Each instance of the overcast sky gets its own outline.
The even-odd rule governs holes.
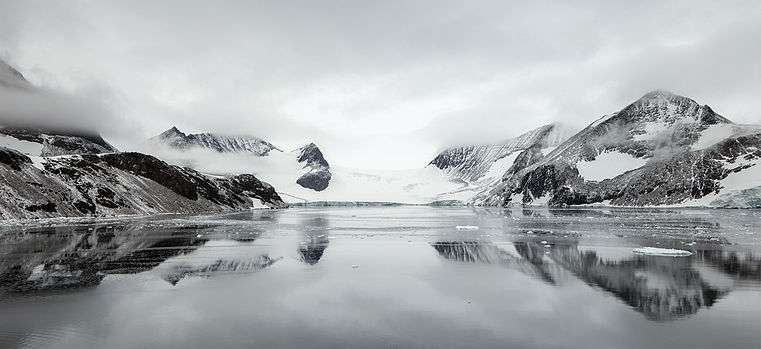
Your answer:
[[[182,130],[258,135],[287,150],[313,140],[333,163],[351,167],[408,168],[424,166],[440,148],[449,144],[499,141],[555,120],[580,127],[606,113],[614,112],[652,89],[666,89],[695,99],[738,123],[761,123],[761,1],[599,1],[595,2],[487,1],[223,1],[4,1],[0,2],[0,57],[18,68],[34,84],[82,97],[98,105],[98,114],[82,118],[122,149],[175,125]]]

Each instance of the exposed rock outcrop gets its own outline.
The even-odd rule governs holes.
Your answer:
[[[38,164],[27,161],[27,157],[11,150],[0,148],[0,154],[11,154],[13,160],[3,161],[0,169],[0,219],[95,215],[140,214],[237,210],[251,207],[253,199],[271,207],[285,207],[286,205],[272,187],[250,175],[241,175],[224,178],[208,177],[191,169],[170,165],[151,156],[139,153],[121,153],[42,158]]]
[[[296,183],[306,188],[312,189],[316,191],[322,191],[328,187],[332,175],[330,171],[330,165],[325,159],[321,151],[314,143],[311,143],[297,150],[298,154],[297,159],[298,163],[303,164],[303,168],[309,170],[297,179]]]

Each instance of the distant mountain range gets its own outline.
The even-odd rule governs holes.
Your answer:
[[[614,114],[603,116],[578,132],[558,124],[546,125],[499,143],[450,146],[438,154],[424,168],[401,171],[373,171],[331,167],[322,150],[313,142],[287,153],[262,138],[249,135],[232,136],[213,133],[187,134],[174,127],[146,141],[140,153],[119,151],[96,133],[35,125],[0,124],[0,219],[235,210],[250,207],[253,203],[286,208],[286,202],[343,201],[465,204],[495,206],[526,205],[568,206],[581,205],[649,206],[761,207],[761,126],[737,124],[689,98],[663,91],[652,91]],[[35,87],[16,70],[0,60],[0,91],[35,91]],[[275,188],[259,179],[275,184]]]
[[[203,159],[211,155],[217,157],[224,154],[236,156],[243,155],[242,161],[255,161],[251,159],[245,159],[245,155],[275,158],[263,166],[251,169],[266,175],[283,176],[292,178],[292,183],[296,183],[302,187],[316,191],[326,190],[332,177],[329,164],[325,159],[319,147],[312,142],[289,153],[285,152],[268,142],[257,137],[246,135],[235,136],[212,133],[185,134],[176,127],[172,128],[148,140],[146,144],[146,150],[175,163],[188,164],[192,167],[202,167],[209,172],[221,172],[226,174],[230,172],[225,166],[205,167]]]
[[[169,146],[176,149],[186,150],[194,147],[210,149],[219,152],[246,152],[254,154],[258,156],[266,156],[271,150],[282,151],[270,143],[256,137],[250,136],[227,136],[210,133],[190,134],[185,134],[175,127],[173,127],[168,130],[148,140],[149,141]]]

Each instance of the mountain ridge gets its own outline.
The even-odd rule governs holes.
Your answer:
[[[756,171],[760,168],[757,162],[758,155],[752,150],[761,146],[761,128],[743,127],[716,113],[706,105],[701,105],[689,98],[659,90],[650,92],[621,110],[597,120],[537,161],[516,171],[506,173],[501,183],[476,195],[470,203],[483,205],[544,204],[552,206],[580,205],[605,202],[621,206],[650,206],[687,204],[706,197],[731,194],[733,190],[754,189],[755,182],[732,175],[745,171]],[[753,162],[741,167],[731,167],[732,162],[747,161]],[[735,182],[741,179],[744,183],[722,184],[728,178]],[[701,142],[718,134],[717,139]]]

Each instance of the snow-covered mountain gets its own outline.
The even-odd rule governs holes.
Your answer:
[[[181,213],[237,210],[251,208],[253,199],[257,205],[262,204],[272,207],[286,207],[272,186],[248,174],[219,178],[209,177],[187,168],[170,165],[151,156],[138,153],[119,153],[32,158],[11,149],[0,147],[0,219],[16,219],[82,216],[94,215],[101,216],[129,214]]]
[[[467,145],[447,148],[436,156],[428,165],[439,170],[452,181],[460,184],[457,189],[451,192],[456,200],[469,201],[472,196],[486,188],[496,185],[505,173],[551,151],[573,133],[571,129],[557,123],[553,123],[539,127],[514,138],[495,144]]]
[[[189,134],[185,134],[175,127],[173,127],[168,130],[150,139],[149,142],[155,142],[175,148],[185,150],[194,147],[213,150],[219,152],[244,152],[256,154],[258,156],[266,156],[271,150],[282,151],[271,144],[257,137],[249,136],[229,136],[209,133]]]
[[[312,142],[291,152],[285,152],[268,142],[257,137],[245,135],[234,136],[211,133],[187,134],[174,127],[148,140],[143,150],[172,163],[190,167],[206,173],[223,174],[254,173],[264,180],[284,184],[284,191],[304,194],[302,189],[319,192],[328,188],[332,176],[330,166],[319,147]]]
[[[479,194],[472,203],[491,205],[526,204],[546,204],[557,206],[600,203],[631,206],[674,205],[691,206],[761,206],[761,165],[761,127],[734,124],[705,105],[701,105],[691,99],[663,91],[652,91],[618,112],[602,117],[557,147],[550,153],[507,171],[500,184]]]

